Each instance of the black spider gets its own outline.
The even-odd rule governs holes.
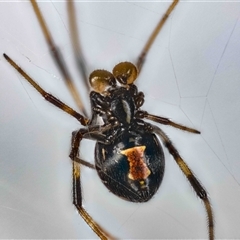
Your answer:
[[[164,23],[178,2],[178,0],[174,0],[154,30],[138,58],[136,66],[129,62],[123,62],[116,65],[113,69],[112,73],[104,70],[97,70],[91,73],[89,78],[89,82],[92,89],[90,96],[92,115],[90,119],[86,117],[86,112],[72,80],[71,79],[60,53],[55,45],[37,5],[33,0],[31,2],[44,33],[54,59],[61,72],[68,87],[73,97],[83,114],[77,112],[55,97],[44,90],[24,71],[8,56],[4,54],[5,58],[45,99],[51,103],[77,119],[84,127],[74,132],[72,136],[72,144],[70,156],[73,166],[73,203],[81,216],[97,235],[102,239],[107,239],[108,233],[98,225],[82,206],[82,196],[80,174],[80,165],[84,165],[91,168],[96,169],[101,180],[110,191],[121,198],[134,202],[145,202],[151,199],[158,189],[161,183],[164,173],[165,161],[162,146],[159,141],[158,136],[169,151],[182,171],[185,175],[198,196],[204,203],[208,218],[208,225],[209,239],[214,239],[214,235],[213,216],[211,206],[207,194],[203,187],[183,160],[167,135],[158,127],[144,121],[146,119],[162,124],[169,125],[179,129],[193,133],[200,134],[197,130],[180,125],[165,118],[149,114],[148,112],[141,110],[144,100],[144,96],[143,92],[139,92],[134,82],[140,73],[147,53]],[[87,80],[84,60],[78,40],[74,10],[72,1],[68,1],[69,19],[73,45],[80,71],[87,85]],[[95,165],[79,158],[79,150],[80,144],[83,139],[90,139],[96,141],[95,153]]]

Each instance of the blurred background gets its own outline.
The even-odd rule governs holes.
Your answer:
[[[150,113],[170,118],[174,121],[200,130],[202,135],[195,135],[165,126],[160,126],[169,136],[184,159],[208,191],[214,213],[216,239],[240,239],[240,162],[239,157],[240,87],[240,3],[228,1],[206,1],[202,2],[185,0],[180,2],[168,20],[150,51],[142,71],[136,83],[139,88],[145,95],[145,103],[142,109],[146,110]],[[1,56],[0,63],[0,238],[67,238],[90,239],[97,238],[77,213],[72,203],[71,162],[68,157],[70,149],[71,132],[81,127],[76,120],[45,101]],[[151,201],[142,204],[130,203],[116,197],[103,186],[95,171],[82,167],[82,181],[85,207],[95,220],[117,238],[128,239],[208,239],[205,208],[168,152],[165,149],[166,169],[162,184],[158,192]],[[153,29],[170,4],[170,1],[144,2],[79,2],[75,4],[78,19],[79,35],[86,59],[89,73],[95,69],[105,69],[110,71],[120,61],[135,61]],[[58,70],[54,64],[29,1],[0,2],[0,52],[8,54],[47,91],[51,93],[75,109],[77,109],[63,82]],[[75,80],[89,114],[90,110],[88,94],[78,73],[71,47],[66,6],[65,2],[47,1],[39,5],[54,38],[62,52],[72,76]],[[85,140],[81,147],[81,158],[94,163],[94,142]]]

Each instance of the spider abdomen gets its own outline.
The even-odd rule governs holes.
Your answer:
[[[95,163],[98,174],[102,181],[108,189],[116,195],[129,201],[136,202],[145,202],[151,199],[160,186],[163,177],[165,162],[163,151],[160,143],[154,134],[147,133],[141,134],[137,132],[128,132],[126,131],[117,138],[113,144],[107,145],[101,143],[97,143],[95,149],[96,158]]]

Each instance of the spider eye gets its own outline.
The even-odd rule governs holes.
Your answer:
[[[122,84],[127,85],[125,84],[130,84],[134,82],[138,75],[138,71],[135,65],[129,62],[122,62],[118,64],[113,68],[113,74],[117,81]]]
[[[96,70],[92,72],[89,77],[89,82],[92,88],[97,92],[101,93],[105,91],[105,90],[111,86],[115,86],[116,84],[115,78],[114,78],[113,74],[105,70]]]

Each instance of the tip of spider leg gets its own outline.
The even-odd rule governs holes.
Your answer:
[[[8,61],[10,60],[10,58],[7,54],[3,53],[4,58]]]

